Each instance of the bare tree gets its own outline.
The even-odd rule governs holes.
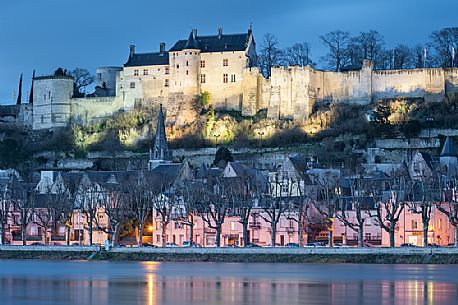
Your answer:
[[[434,50],[436,59],[438,65],[442,67],[452,67],[452,56],[453,52],[452,48],[454,48],[456,54],[458,51],[458,27],[454,27],[450,28],[444,28],[438,31],[434,31],[430,36],[430,44]],[[458,61],[455,56],[453,67],[458,67]]]
[[[371,217],[369,210],[371,207],[367,199],[372,198],[380,198],[377,193],[373,191],[371,193],[369,178],[365,177],[361,174],[358,174],[352,177],[349,177],[350,194],[339,194],[338,209],[336,216],[344,225],[355,231],[358,235],[358,247],[364,247],[364,226],[366,219]],[[350,210],[354,212],[355,218],[349,219],[348,215]]]
[[[348,43],[349,43],[350,33],[339,30],[335,30],[337,31],[330,32],[320,37],[320,38],[324,45],[328,47],[328,52],[323,59],[328,65],[328,66],[336,71],[340,71],[341,68],[346,64],[347,60],[346,56]]]
[[[395,247],[395,235],[396,225],[398,224],[400,216],[404,210],[406,203],[407,194],[409,190],[408,182],[406,180],[406,176],[402,173],[394,173],[389,180],[389,188],[388,190],[389,194],[388,198],[382,198],[382,200],[376,203],[376,215],[370,215],[375,217],[375,220],[382,229],[389,233],[390,239],[390,247]]]
[[[288,219],[293,221],[298,224],[298,244],[302,247],[304,243],[304,237],[303,235],[306,228],[306,222],[310,221],[309,214],[310,209],[313,205],[313,201],[317,195],[310,189],[304,189],[301,185],[301,180],[296,181],[292,180],[292,183],[296,185],[298,191],[295,197],[291,202],[288,207],[287,216]]]
[[[14,201],[14,207],[13,220],[14,224],[21,227],[21,236],[22,244],[25,245],[27,244],[27,228],[28,224],[32,223],[33,220],[35,203],[34,202],[36,199],[37,194],[32,188],[28,190],[25,190],[23,196],[18,200]]]
[[[311,53],[309,44],[307,42],[304,42],[300,43],[296,43],[294,44],[290,47],[286,48],[285,55],[285,59],[288,65],[293,65],[302,66],[313,65],[313,63],[311,59]]]
[[[148,181],[141,171],[137,180],[131,185],[127,186],[128,190],[128,196],[130,208],[134,219],[138,221],[138,237],[137,244],[140,248],[142,245],[142,239],[144,230],[144,226],[148,216],[152,216],[153,204],[153,196],[152,187]]]
[[[394,64],[393,62],[394,69],[401,69],[410,68],[414,59],[413,52],[412,54],[412,49],[408,46],[404,44],[399,44],[394,48],[393,53],[393,57]]]
[[[12,182],[10,178],[7,182],[0,186],[3,189],[0,189],[0,245],[3,245],[5,241],[5,228],[11,215],[12,202],[12,192],[11,187]]]
[[[117,247],[121,225],[121,224],[125,222],[130,212],[128,205],[128,201],[124,189],[117,183],[108,183],[102,188],[100,205],[108,219],[102,223],[99,217],[95,217],[95,222],[97,229],[103,231],[111,236],[111,244],[113,247]]]
[[[167,227],[173,217],[172,213],[176,210],[180,201],[178,196],[170,183],[167,183],[165,177],[161,177],[160,181],[157,182],[158,187],[154,193],[152,198],[153,214],[156,213],[156,216],[160,218],[161,226],[161,231],[162,247],[166,247],[167,243]]]
[[[281,64],[282,56],[282,52],[279,46],[278,39],[271,33],[266,33],[263,38],[260,51],[258,55],[258,65],[262,74],[267,78],[269,78],[271,74],[271,69],[276,66]]]
[[[229,206],[230,200],[232,200],[232,196],[223,180],[224,178],[221,177],[213,179],[209,177],[203,186],[205,190],[199,209],[202,218],[209,228],[214,229],[216,232],[215,242],[217,247],[221,247],[221,238],[222,226],[225,220]]]
[[[179,186],[179,192],[182,202],[183,208],[179,209],[181,222],[185,225],[189,227],[190,231],[189,238],[190,246],[193,246],[195,243],[194,238],[194,234],[195,218],[198,212],[200,200],[204,197],[203,188],[199,181],[194,181],[184,180]]]
[[[425,47],[420,44],[418,44],[414,46],[411,51],[412,53],[412,61],[414,68],[424,68],[425,66],[424,60],[425,62],[424,53]]]
[[[361,67],[363,63],[364,55],[364,53],[360,37],[354,37],[350,38],[347,46],[346,55],[348,58],[349,64],[355,67]]]
[[[277,227],[281,217],[288,210],[289,206],[289,202],[287,202],[291,196],[291,192],[293,185],[289,179],[280,179],[278,171],[270,182],[269,188],[269,192],[262,197],[260,203],[262,211],[259,215],[263,220],[270,224],[271,238],[271,247],[276,247],[276,239]]]
[[[75,97],[82,97],[84,96],[86,87],[93,83],[94,81],[94,76],[92,76],[88,70],[80,68],[75,68],[74,70],[70,71],[70,75],[74,78],[74,93]]]
[[[449,181],[443,182],[442,188],[441,200],[435,203],[438,210],[444,214],[448,219],[450,223],[455,229],[455,233],[454,246],[458,248],[458,197],[457,186],[458,186],[456,177],[452,177]]]
[[[79,208],[81,212],[86,219],[89,242],[89,246],[93,244],[93,231],[95,226],[95,222],[97,218],[97,213],[100,206],[100,203],[103,198],[102,195],[102,190],[100,186],[92,183],[89,179],[87,175],[84,174],[76,191],[75,200],[76,207]]]
[[[371,30],[367,32],[362,32],[359,37],[361,42],[363,53],[363,58],[371,60],[375,63],[378,63],[378,58],[380,54],[383,49],[384,43],[384,37],[379,32],[374,30]]]
[[[318,211],[321,214],[323,223],[328,232],[328,243],[329,247],[333,247],[333,242],[334,238],[333,233],[333,221],[335,217],[337,206],[337,197],[336,192],[337,184],[337,180],[335,176],[333,176],[331,172],[327,172],[325,175],[317,180],[318,186],[318,200],[314,201],[314,206]]]
[[[415,182],[413,186],[413,193],[412,202],[408,205],[410,205],[410,209],[413,213],[422,215],[421,216],[423,228],[423,246],[426,247],[428,246],[428,234],[429,226],[431,219],[431,214],[436,202],[440,200],[440,179],[434,175],[430,176],[422,175],[420,180]]]

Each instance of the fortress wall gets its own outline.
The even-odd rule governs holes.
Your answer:
[[[316,74],[317,79],[314,85],[316,86],[314,91],[316,92],[317,99],[327,102],[342,102],[365,105],[370,103],[371,99],[371,82],[372,64],[366,61],[361,70],[357,71],[339,72],[321,71]]]
[[[455,69],[446,69],[445,72],[445,91],[447,95],[456,97],[458,94],[458,68],[453,68]]]
[[[83,124],[87,124],[97,120],[108,118],[120,110],[124,110],[124,104],[122,100],[118,98],[112,97],[97,97],[93,98],[77,98],[71,99],[71,110],[73,119],[78,123]]]
[[[243,74],[243,80],[242,84],[243,88],[242,90],[243,94],[242,115],[247,116],[254,116],[259,108],[261,96],[260,97],[260,92],[258,89],[260,85],[259,80],[260,74],[258,69],[254,68],[250,69],[244,69]]]
[[[432,99],[433,100],[438,99],[444,95],[445,85],[444,70],[439,68],[434,68],[432,69],[420,69],[398,70],[388,70],[374,71],[372,75],[372,93],[374,99],[379,99],[403,97]]]

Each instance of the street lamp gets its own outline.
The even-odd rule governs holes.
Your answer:
[[[220,136],[220,134],[216,134],[214,135],[215,139],[216,147],[218,144],[218,139]]]
[[[265,133],[264,131],[258,131],[258,135],[260,136],[261,143],[260,141],[261,151],[262,153],[262,146],[263,142],[262,144],[263,138],[263,137]]]

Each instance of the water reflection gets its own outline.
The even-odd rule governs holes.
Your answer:
[[[202,305],[257,304],[324,304],[339,305],[344,304],[399,305],[410,304],[414,305],[437,304],[454,305],[458,303],[458,280],[456,276],[458,268],[454,266],[350,265],[290,265],[246,264],[189,264],[70,262],[38,262],[0,261],[0,304],[23,305],[34,304],[69,304],[128,305],[132,304],[155,305],[197,304]]]

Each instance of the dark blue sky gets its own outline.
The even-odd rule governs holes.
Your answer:
[[[426,40],[431,31],[445,27],[458,26],[458,0],[282,0],[234,0],[226,1],[204,0],[181,0],[163,1],[141,0],[80,0],[76,1],[54,0],[0,0],[0,104],[13,103],[12,96],[17,87],[20,74],[24,73],[24,93],[29,90],[32,72],[35,68],[38,75],[51,73],[59,66],[69,69],[77,67],[88,68],[93,74],[97,66],[121,66],[127,60],[129,44],[136,44],[138,52],[157,50],[160,41],[165,41],[169,48],[178,38],[186,38],[192,27],[197,27],[200,34],[214,34],[220,25],[224,32],[245,32],[252,21],[256,40],[260,41],[264,33],[271,32],[277,36],[282,47],[297,42],[306,41],[311,44],[313,57],[316,62],[325,51],[319,40],[319,35],[337,29],[349,31],[353,34],[371,29],[377,30],[383,34],[388,47],[398,43],[415,44]]]

